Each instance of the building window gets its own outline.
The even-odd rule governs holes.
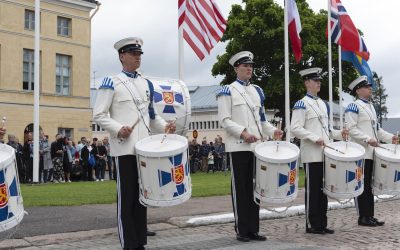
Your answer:
[[[28,30],[34,30],[35,28],[35,12],[31,10],[25,10],[25,29]]]
[[[69,95],[70,93],[71,79],[71,57],[66,55],[57,54],[56,57],[56,93],[58,94],[65,95]]]
[[[57,34],[61,36],[65,36],[70,37],[71,35],[71,19],[69,18],[61,17],[57,17]]]
[[[207,123],[208,125],[208,129],[211,129],[211,124],[210,126],[211,122],[209,121]]]
[[[23,90],[33,91],[34,89],[34,51],[29,49],[23,49]]]
[[[58,128],[58,133],[64,136],[69,138],[73,138],[73,128]]]
[[[216,126],[218,130],[219,127],[219,123],[220,122],[216,121]]]
[[[212,129],[215,129],[215,121],[212,121]]]

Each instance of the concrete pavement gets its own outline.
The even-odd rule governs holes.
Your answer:
[[[400,200],[376,203],[376,217],[386,221],[385,227],[359,227],[356,222],[357,216],[356,211],[353,207],[328,211],[328,225],[336,231],[334,235],[318,235],[304,234],[305,222],[304,215],[276,219],[262,220],[260,224],[260,231],[268,236],[268,240],[264,242],[254,242],[244,243],[236,241],[232,223],[216,224],[193,227],[181,227],[168,223],[160,223],[150,224],[149,227],[157,231],[157,236],[148,238],[147,249],[157,250],[162,249],[222,249],[226,250],[243,249],[400,249]],[[98,230],[28,237],[18,240],[6,240],[0,243],[0,247],[4,249],[15,247],[29,250],[40,249],[119,249],[119,245],[116,228]]]

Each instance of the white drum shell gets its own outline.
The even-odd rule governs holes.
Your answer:
[[[139,177],[140,196],[139,198],[141,203],[146,206],[159,207],[171,206],[180,204],[188,200],[191,196],[191,181],[188,160],[188,143],[186,138],[182,136],[174,134],[167,135],[163,143],[161,142],[165,134],[158,134],[140,140],[135,146],[137,154],[137,162]],[[165,148],[160,150],[154,146],[154,142],[162,144]]]
[[[189,92],[187,87],[183,81],[177,80],[164,79],[156,78],[149,78],[153,84],[154,88],[154,107],[158,115],[159,115],[165,120],[173,120],[177,118],[176,123],[176,132],[177,134],[185,136],[188,129],[191,111],[191,104]]]
[[[18,178],[17,167],[15,161],[15,152],[13,148],[9,146],[4,144],[0,144],[0,192],[3,193],[2,197],[0,197],[0,232],[7,230],[19,224],[22,220],[24,216],[23,200],[20,191],[20,187]],[[4,191],[6,194],[6,201],[4,200]]]
[[[327,145],[346,153],[342,154],[326,147],[324,150],[324,193],[328,196],[335,199],[350,199],[361,195],[364,189],[364,180],[363,176],[364,164],[364,159],[365,149],[360,145],[356,143],[340,141],[330,143]],[[346,143],[347,145],[347,151],[346,148]]]
[[[300,152],[299,148],[295,145],[291,143],[283,141],[278,142],[272,141],[268,141],[257,145],[255,149],[255,175],[254,198],[262,203],[287,203],[292,201],[297,197],[298,191],[298,160]],[[278,149],[277,148],[277,143],[279,144]]]
[[[373,181],[372,183],[374,194],[379,195],[383,194],[392,195],[400,195],[400,147],[396,150],[396,154],[394,153],[395,145],[393,144],[385,144],[384,147],[394,151],[390,151],[380,148],[375,148],[374,170]]]

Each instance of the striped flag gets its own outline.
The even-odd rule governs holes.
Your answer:
[[[332,33],[331,38],[333,42],[341,46],[343,50],[349,51],[353,51],[366,60],[369,60],[370,53],[369,52],[362,37],[360,35],[358,31],[340,0],[330,0],[331,4],[331,27]]]
[[[178,26],[183,28],[183,37],[199,58],[201,60],[203,60],[206,54],[210,54],[211,49],[219,42],[226,28],[227,23],[214,0],[178,0],[178,11],[179,15]]]
[[[302,29],[298,9],[295,0],[290,0],[286,3],[288,4],[287,9],[288,7],[288,29],[293,51],[295,58],[295,59],[298,64],[302,57],[302,44],[301,40],[300,35],[299,35]]]

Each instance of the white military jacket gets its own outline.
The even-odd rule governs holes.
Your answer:
[[[367,142],[372,138],[379,142],[379,141],[383,141],[387,143],[391,143],[393,135],[378,127],[377,118],[374,106],[368,101],[363,99],[359,99],[354,102],[349,104],[345,112],[345,119],[348,124],[349,133],[351,140],[363,146],[366,150],[365,159],[373,159],[373,151],[374,147],[370,146]]]
[[[327,103],[318,97],[308,94],[303,98],[296,102],[293,108],[291,124],[291,131],[293,135],[301,140],[301,144],[300,148],[301,152],[301,163],[323,162],[323,147],[322,147],[315,143],[319,138],[322,138],[326,144],[330,142],[330,137],[333,137],[334,139],[341,140],[341,131],[333,129],[329,127],[329,111]]]
[[[256,144],[260,143],[262,140],[250,144],[243,141],[240,137],[241,133],[246,129],[248,133],[252,134],[259,138],[263,137],[265,140],[269,136],[273,136],[276,128],[269,123],[266,119],[264,104],[265,97],[263,91],[259,86],[251,84],[246,85],[246,83],[239,80],[237,80],[229,85],[223,86],[220,92],[217,96],[218,106],[218,115],[221,126],[227,131],[227,137],[225,141],[226,152],[249,151],[254,151]],[[244,95],[251,102],[250,107],[242,95]]]
[[[137,141],[149,136],[148,128],[153,132],[163,133],[165,128],[166,123],[161,117],[156,114],[152,105],[150,105],[150,83],[138,73],[130,73],[124,71],[118,75],[106,77],[97,92],[97,98],[93,110],[93,118],[95,123],[110,133],[110,153],[112,156],[135,155],[134,146]],[[129,137],[122,141],[117,138],[118,133],[122,126],[131,126],[139,120],[139,122],[135,127],[133,131]]]

